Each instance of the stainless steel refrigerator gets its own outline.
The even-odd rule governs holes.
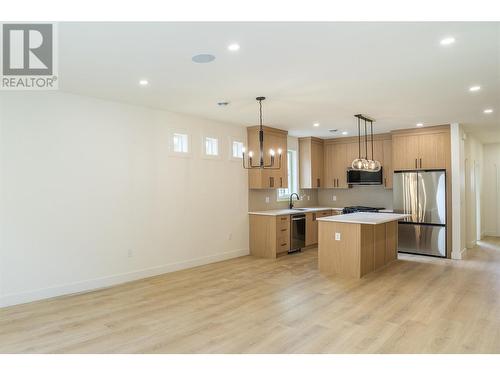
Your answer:
[[[446,257],[446,170],[436,170],[434,171],[400,171],[394,172],[393,193],[394,212],[412,215],[398,223],[398,251],[402,252],[441,257]]]

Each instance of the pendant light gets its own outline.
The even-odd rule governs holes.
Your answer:
[[[357,118],[358,126],[358,158],[354,160],[351,165],[352,169],[357,170],[371,172],[377,172],[381,170],[381,165],[379,161],[374,160],[373,132],[373,120],[365,116],[359,114],[354,116]],[[364,122],[365,154],[363,158],[361,155],[361,128],[360,123],[362,119]],[[371,159],[368,158],[368,138],[367,125],[368,121],[370,123],[371,141]]]
[[[262,116],[262,101],[265,100],[265,97],[257,97],[256,99],[259,103],[259,117],[260,121],[259,134],[259,152],[260,152],[258,164],[253,165],[253,151],[250,150],[248,153],[248,158],[245,157],[245,148],[242,153],[243,159],[243,168],[248,169],[281,169],[282,154],[282,150],[280,148],[277,150],[278,156],[278,166],[275,166],[275,155],[276,153],[274,149],[269,149],[270,160],[270,164],[265,164],[264,159],[264,136]]]

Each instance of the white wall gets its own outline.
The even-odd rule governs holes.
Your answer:
[[[452,211],[452,250],[451,257],[454,259],[461,259],[465,256],[466,248],[466,218],[465,185],[465,155],[464,132],[460,124],[454,123],[450,125],[451,149],[451,167]]]
[[[483,195],[483,203],[482,208],[483,212],[484,234],[494,236],[500,236],[500,144],[483,144],[484,160]]]
[[[467,134],[464,144],[465,160],[465,191],[466,211],[465,215],[466,225],[466,246],[469,248],[474,247],[480,236],[481,229],[478,236],[478,225],[482,226],[480,217],[481,213],[481,204],[478,204],[477,198],[480,194],[482,187],[483,155],[483,145],[474,136]]]
[[[57,92],[10,92],[0,94],[0,206],[1,210],[0,253],[0,304],[4,306],[57,295],[95,288],[232,257],[248,254],[247,177],[240,163],[229,160],[229,135],[246,139],[245,128],[151,109]],[[193,154],[191,158],[169,157],[167,136],[170,127],[186,129],[192,133]],[[201,158],[201,136],[206,133],[220,135],[225,143],[222,160],[209,160]]]

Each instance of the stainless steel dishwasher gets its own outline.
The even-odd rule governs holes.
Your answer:
[[[291,216],[291,244],[289,252],[293,252],[300,251],[305,245],[306,216],[305,214],[296,214]]]

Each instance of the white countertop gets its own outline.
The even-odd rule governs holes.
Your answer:
[[[342,211],[343,208],[327,207],[296,207],[299,209],[281,209],[273,210],[257,211],[247,213],[253,215],[265,215],[272,216],[287,215],[304,213],[311,212],[316,212],[320,211],[329,210]]]
[[[357,224],[365,224],[374,225],[381,224],[393,221],[397,221],[406,217],[411,216],[406,214],[383,213],[361,212],[356,213],[346,214],[332,216],[321,218],[317,218],[317,221],[333,222],[337,222]]]

